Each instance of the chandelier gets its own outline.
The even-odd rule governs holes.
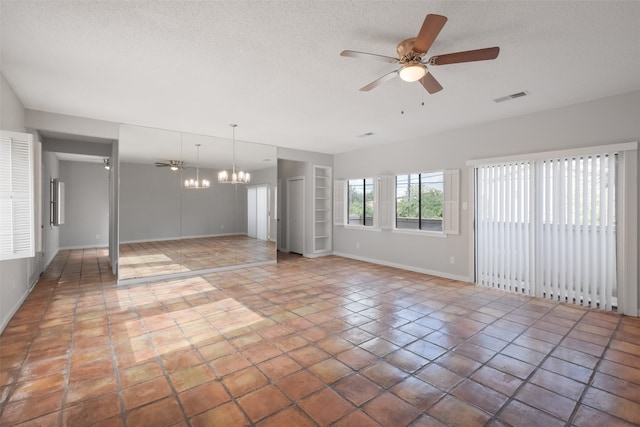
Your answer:
[[[231,173],[227,172],[227,170],[223,170],[218,173],[218,182],[222,183],[241,184],[247,184],[250,180],[250,174],[242,171],[243,170],[236,171],[235,156],[235,129],[237,126],[237,124],[233,124],[229,125],[233,128],[233,161],[232,166]]]
[[[186,179],[184,184],[185,188],[190,189],[198,189],[209,188],[210,184],[209,180],[205,179],[200,180],[199,175],[199,148],[201,144],[195,144],[197,152],[196,171],[196,179]]]

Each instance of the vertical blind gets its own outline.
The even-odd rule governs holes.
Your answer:
[[[478,284],[550,299],[566,301],[611,310],[616,304],[616,254],[615,199],[616,156],[612,152],[595,155],[512,162],[475,166],[476,182],[476,280]]]

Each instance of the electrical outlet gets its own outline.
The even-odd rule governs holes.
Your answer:
[[[455,264],[455,257],[451,256],[449,262],[450,260],[450,264]]]
[[[221,230],[224,230],[224,225],[222,225],[220,226]]]
[[[100,235],[98,234],[96,234],[96,238],[95,236],[96,240],[98,240],[100,239]]]
[[[360,243],[358,243],[360,242],[356,243],[356,248],[359,249],[360,247]]]

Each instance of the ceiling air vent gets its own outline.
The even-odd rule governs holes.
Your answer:
[[[372,132],[369,132],[362,134],[357,137],[366,137],[374,135],[374,133]]]
[[[497,103],[514,99],[522,97],[529,95],[530,94],[526,91],[521,91],[523,92],[519,92],[499,98],[493,100]]]

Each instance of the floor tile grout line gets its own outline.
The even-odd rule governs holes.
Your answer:
[[[553,348],[545,354],[545,356],[535,367],[531,372],[508,398],[508,400],[496,412],[488,422],[488,424],[500,419],[499,418],[509,404],[514,401],[521,390],[527,385],[531,383],[531,380],[542,367],[547,360],[552,357],[552,355],[555,351],[584,318],[589,311],[583,311],[583,312],[579,319],[575,321],[572,327],[567,331]],[[567,425],[568,420],[562,420],[557,416],[540,408],[536,408],[555,418],[562,421]],[[560,302],[557,306],[546,315],[543,318],[550,314],[558,308],[562,306],[564,302]],[[574,406],[574,410],[578,407],[578,402],[576,401]],[[541,318],[530,327],[534,327],[536,323],[542,320]],[[531,406],[524,402],[523,402],[526,406]],[[524,331],[519,335],[519,336],[523,335]],[[558,374],[560,375],[564,377],[564,375]],[[525,331],[529,329],[528,327]]]
[[[577,403],[569,418],[567,422],[567,427],[571,425],[574,421],[578,411],[581,405],[583,405],[583,400],[586,394],[590,388],[594,387],[593,382],[600,366],[605,359],[605,355],[609,349],[614,338],[622,321],[622,317],[618,317],[616,327],[611,334],[607,343],[596,363],[593,369],[587,384],[584,388],[577,401]]]

